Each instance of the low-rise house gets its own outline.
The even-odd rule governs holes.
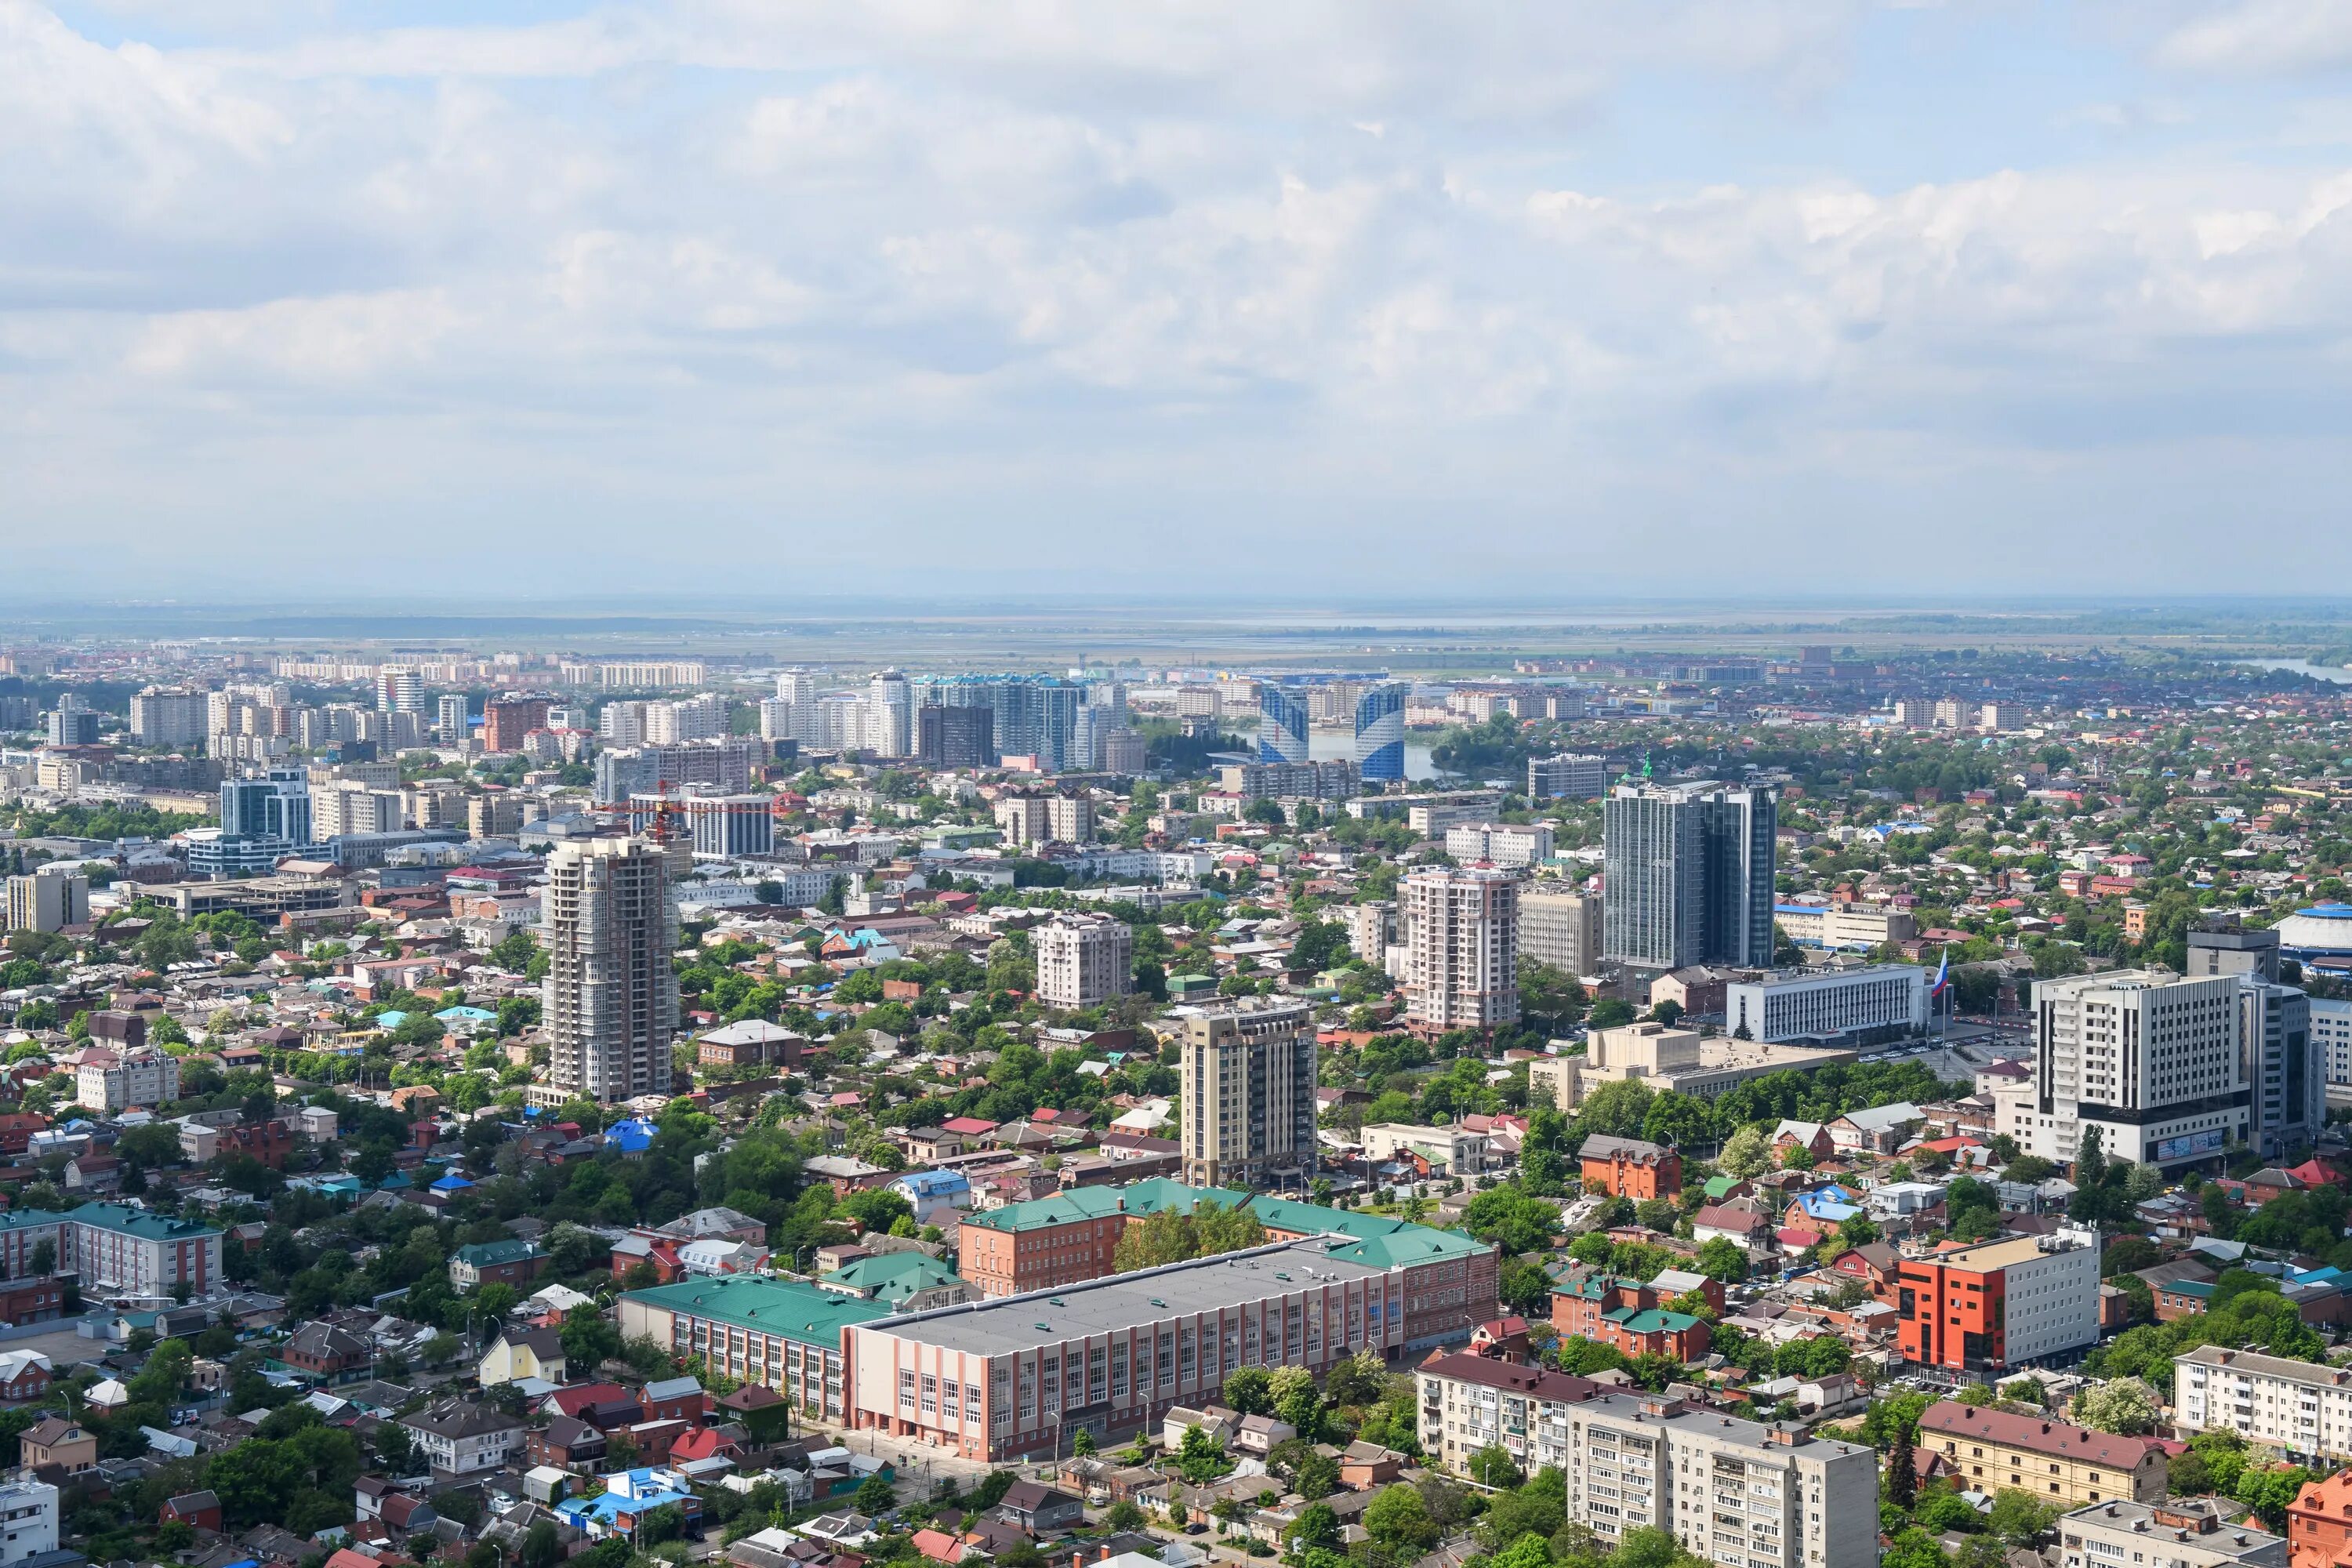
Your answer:
[[[560,1331],[553,1328],[520,1329],[510,1326],[503,1330],[483,1355],[478,1366],[478,1382],[485,1388],[502,1383],[536,1379],[549,1384],[561,1384],[565,1378],[566,1362]]]
[[[501,1468],[520,1455],[524,1447],[525,1424],[488,1405],[451,1398],[400,1420],[436,1472],[462,1478]]]
[[[78,1475],[95,1468],[98,1461],[98,1440],[96,1435],[78,1422],[49,1415],[20,1434],[20,1464],[28,1470],[38,1470],[55,1467],[68,1475]]]
[[[2077,1505],[2116,1501],[2160,1502],[2165,1496],[2168,1464],[2164,1447],[2151,1439],[2114,1435],[2032,1416],[1943,1400],[1920,1415],[1917,1446],[1945,1454],[1965,1488],[1988,1493],[2011,1488]]]
[[[673,1469],[647,1467],[604,1477],[605,1489],[600,1496],[570,1498],[556,1505],[556,1512],[593,1540],[622,1539],[636,1542],[649,1518],[662,1510],[676,1510],[681,1536],[698,1540],[702,1533],[701,1501],[684,1475]]]
[[[279,1358],[289,1368],[315,1381],[332,1384],[362,1380],[371,1374],[376,1359],[373,1340],[331,1323],[315,1321],[304,1324],[279,1351]]]
[[[526,1453],[533,1464],[587,1474],[601,1468],[610,1447],[605,1433],[583,1421],[565,1415],[551,1415],[545,1426],[530,1432]]]
[[[1014,1480],[997,1507],[998,1515],[1036,1536],[1080,1528],[1083,1523],[1083,1502],[1077,1496],[1031,1479]]]
[[[222,1529],[222,1510],[219,1500],[213,1491],[207,1489],[175,1496],[167,1500],[159,1510],[159,1521],[181,1522],[194,1528],[217,1532]],[[13,1553],[5,1560],[15,1561]]]
[[[460,1247],[452,1256],[447,1269],[452,1289],[463,1294],[489,1282],[501,1282],[520,1289],[546,1268],[547,1253],[534,1242],[513,1239]]]
[[[0,1400],[18,1402],[38,1399],[47,1395],[53,1379],[53,1366],[48,1356],[27,1349],[0,1352]]]

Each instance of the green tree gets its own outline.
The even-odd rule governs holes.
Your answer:
[[[2018,1549],[2029,1547],[2055,1522],[2059,1510],[2021,1489],[2000,1489],[1995,1495],[1985,1522],[1989,1531]]]
[[[1440,1537],[1439,1527],[1431,1517],[1420,1492],[1411,1485],[1394,1484],[1382,1489],[1362,1514],[1362,1526],[1370,1538],[1392,1552],[1417,1557],[1433,1547]]]
[[[1524,1481],[1524,1475],[1510,1452],[1497,1445],[1489,1445],[1473,1453],[1465,1467],[1472,1479],[1493,1489],[1517,1488]]]
[[[896,1492],[892,1483],[878,1473],[869,1477],[859,1486],[853,1500],[859,1511],[877,1517],[892,1510],[897,1505]]]
[[[1724,1171],[1742,1180],[1747,1180],[1764,1173],[1771,1168],[1772,1155],[1769,1138],[1762,1127],[1751,1125],[1736,1131],[1725,1143],[1717,1162]]]
[[[2138,1377],[2124,1376],[2084,1391],[2074,1400],[2073,1415],[2079,1424],[2094,1429],[2123,1436],[2139,1436],[2155,1431],[2159,1424],[2160,1400],[2155,1390]]]
[[[1223,1387],[1223,1403],[1229,1407],[1244,1415],[1271,1414],[1273,1406],[1269,1373],[1263,1367],[1244,1366],[1228,1374]]]

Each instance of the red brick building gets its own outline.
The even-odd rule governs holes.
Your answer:
[[[1681,1157],[1675,1151],[1639,1140],[1598,1135],[1587,1139],[1580,1152],[1581,1180],[1586,1191],[1637,1200],[1675,1196],[1682,1188]]]

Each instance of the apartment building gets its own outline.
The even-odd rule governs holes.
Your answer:
[[[178,1059],[152,1047],[141,1047],[117,1051],[88,1047],[76,1071],[76,1103],[87,1109],[110,1113],[173,1102],[180,1098],[180,1065]]]
[[[562,844],[549,857],[540,936],[551,962],[542,987],[552,1085],[567,1093],[608,1102],[669,1089],[672,1075],[670,1050],[678,1022],[677,982],[670,957],[677,944],[678,915],[668,895],[668,861],[661,847],[637,839],[599,838]]]
[[[1531,800],[1559,799],[1594,800],[1601,798],[1609,787],[1605,758],[1591,754],[1561,753],[1550,757],[1528,759],[1528,795]]]
[[[1522,885],[1518,896],[1520,954],[1580,977],[1600,973],[1601,942],[1601,899],[1597,895],[1567,889],[1557,883]]]
[[[2168,1467],[2164,1448],[2151,1438],[2114,1435],[2038,1417],[1941,1401],[1922,1413],[1918,1422],[1917,1447],[1940,1454],[1966,1489],[1990,1494],[2003,1489],[2025,1490],[2042,1500],[2072,1506],[2118,1501],[2161,1503],[2166,1496]]]
[[[1490,792],[1469,792],[1458,794],[1408,797],[1403,811],[1409,828],[1424,838],[1442,840],[1453,827],[1491,820],[1501,806],[1501,795]]]
[[[987,1297],[1003,1297],[1079,1283],[1111,1274],[1118,1242],[1129,1226],[1168,1208],[1188,1215],[1203,1200],[1234,1208],[1249,1203],[1251,1194],[1240,1190],[1199,1188],[1156,1177],[1124,1187],[1076,1187],[1046,1197],[964,1215],[958,1228],[958,1273]]]
[[[846,1333],[851,1326],[890,1316],[888,1306],[765,1276],[740,1275],[698,1279],[622,1295],[617,1303],[618,1324],[625,1339],[644,1335],[672,1347],[680,1358],[699,1354],[715,1372],[777,1392],[811,1418],[837,1423],[849,1419]]]
[[[1675,1197],[1681,1189],[1681,1161],[1677,1152],[1650,1142],[1603,1134],[1589,1135],[1579,1151],[1580,1176],[1585,1191],[1639,1200]]]
[[[1529,1102],[1549,1104],[1565,1114],[1573,1112],[1581,1100],[1581,1060],[1572,1057],[1546,1057],[1528,1063]]]
[[[56,932],[69,925],[85,925],[89,921],[89,877],[62,868],[45,868],[5,878],[4,921],[0,930]]]
[[[1725,1027],[1734,1037],[1772,1043],[1809,1040],[1828,1043],[1871,1043],[1925,1031],[1929,1021],[1928,980],[1925,969],[1910,964],[1879,964],[1840,972],[1773,971],[1751,980],[1735,980],[1725,987]]]
[[[190,1220],[169,1218],[122,1204],[87,1204],[64,1215],[59,1268],[78,1271],[89,1290],[149,1297],[167,1296],[175,1285],[185,1282],[200,1299],[221,1280],[221,1231]]]
[[[1170,1409],[1213,1401],[1230,1373],[1244,1366],[1299,1366],[1318,1374],[1364,1348],[1389,1357],[1403,1350],[1405,1270],[1360,1263],[1340,1255],[1353,1243],[1323,1239],[1279,1244],[1090,1281],[1045,1295],[1033,1293],[852,1324],[845,1331],[853,1426],[956,1451],[970,1461],[1002,1463],[1057,1451],[1083,1428],[1100,1444],[1158,1427]]]
[[[1671,970],[1717,963],[1751,968],[1771,962],[1778,797],[1769,787],[1704,784],[1620,785],[1603,805],[1604,955],[1638,966]]]
[[[1456,1029],[1491,1030],[1518,1021],[1518,880],[1512,872],[1489,868],[1438,868],[1412,873],[1400,883],[1401,922],[1404,932],[1406,1018],[1418,1033],[1435,1035]]]
[[[1030,795],[1002,796],[993,803],[992,816],[1008,846],[1022,847],[1047,842],[1052,835],[1050,808],[1047,796]]]
[[[1112,916],[1056,914],[1032,930],[1031,938],[1036,964],[1038,997],[1049,1005],[1068,1009],[1092,1007],[1129,994],[1132,989],[1133,931],[1125,922]]]
[[[1489,1437],[1519,1438],[1527,1467],[1555,1466],[1566,1479],[1568,1518],[1612,1545],[1633,1528],[1666,1530],[1695,1555],[1727,1568],[1872,1568],[1877,1558],[1877,1460],[1867,1446],[1819,1439],[1800,1429],[1746,1421],[1658,1395],[1600,1392],[1584,1380],[1491,1363],[1465,1365],[1485,1359],[1457,1354],[1419,1368],[1421,1438],[1433,1461],[1459,1474]]]
[[[2099,1239],[2095,1232],[2064,1227],[2050,1235],[2011,1238],[1925,1258],[1901,1259],[1897,1284],[1898,1339],[1902,1355],[1908,1363],[1974,1377],[2065,1354],[2096,1344],[2100,1331]]]
[[[2303,1560],[2302,1543],[2267,1532],[2238,1517],[2221,1500],[2200,1498],[2106,1503],[2064,1515],[2057,1524],[2064,1568],[2117,1568],[2144,1563],[2151,1568],[2286,1568],[2291,1559]]]
[[[55,1553],[58,1546],[59,1493],[58,1487],[27,1476],[0,1483],[0,1568],[5,1568]]]
[[[1389,900],[1371,900],[1348,906],[1341,912],[1349,929],[1350,954],[1374,965],[1384,964],[1387,951],[1397,934],[1397,906]],[[2352,1083],[2352,1027],[2347,1028],[2347,1083]],[[2352,1004],[2347,1004],[2347,1026],[2352,1026]]]
[[[1192,1185],[1256,1187],[1310,1179],[1317,1164],[1317,1058],[1310,1008],[1301,1002],[1265,1006],[1184,1010],[1181,1058],[1181,1138],[1183,1177]]]
[[[2174,1362],[2173,1427],[2183,1436],[2211,1430],[2231,1430],[2252,1442],[2297,1454],[2341,1458],[2352,1458],[2352,1370],[2215,1346],[2202,1346],[2181,1353]]]
[[[1081,845],[1092,842],[1095,837],[1095,810],[1093,799],[1085,795],[1056,795],[1047,799],[1047,825],[1051,839],[1064,844]]]
[[[1300,799],[1345,800],[1360,793],[1359,763],[1347,758],[1328,761],[1263,761],[1222,766],[1218,772],[1220,792],[1239,795],[1244,804],[1264,800]]]
[[[2312,1056],[2324,1071],[2327,1099],[2340,1101],[2352,1098],[2352,999],[2313,998],[2308,1002]]]
[[[1444,841],[1447,854],[1458,862],[1488,864],[1508,869],[1530,869],[1550,859],[1554,846],[1553,831],[1548,824],[1512,825],[1489,822],[1462,825],[1448,829]]]

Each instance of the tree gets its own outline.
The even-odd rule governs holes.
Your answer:
[[[1386,1487],[1362,1513],[1362,1527],[1372,1539],[1391,1552],[1417,1557],[1433,1548],[1440,1537],[1439,1528],[1431,1516],[1418,1489],[1401,1483]]]
[[[1525,1477],[1509,1451],[1497,1445],[1490,1445],[1478,1450],[1470,1457],[1466,1468],[1471,1479],[1483,1485],[1498,1489],[1517,1487]]]
[[[2073,1414],[2077,1423],[2096,1430],[2125,1436],[2137,1436],[2155,1431],[2159,1422],[2160,1401],[2155,1390],[2138,1377],[2126,1376],[2084,1391],[2074,1402]]]
[[[890,1481],[878,1473],[869,1477],[856,1490],[854,1500],[856,1510],[868,1515],[878,1516],[888,1512],[898,1505],[895,1489]]]
[[[2021,1489],[2002,1489],[1996,1493],[1985,1522],[1989,1531],[2014,1547],[2028,1548],[2055,1521],[2059,1510]]]
[[[1564,1476],[1559,1469],[1546,1466],[1513,1490],[1499,1492],[1488,1500],[1488,1510],[1480,1525],[1487,1543],[1497,1546],[1531,1535],[1548,1541],[1559,1531],[1566,1520]]]
[[[38,1278],[54,1275],[57,1265],[57,1247],[54,1239],[44,1238],[35,1244],[30,1259],[30,1268],[33,1276]]]
[[[1328,1497],[1340,1489],[1339,1468],[1336,1461],[1321,1454],[1310,1450],[1298,1464],[1293,1488],[1300,1496],[1311,1500]]]
[[[1898,1421],[1891,1436],[1885,1469],[1885,1493],[1889,1501],[1906,1511],[1916,1503],[1917,1482],[1914,1442],[1914,1428],[1911,1423]]]
[[[1091,1429],[1080,1426],[1072,1437],[1072,1452],[1074,1458],[1089,1457],[1097,1452],[1097,1445]]]
[[[2285,1531],[2287,1510],[2312,1477],[2308,1469],[2300,1466],[2257,1468],[2250,1466],[2243,1471],[2232,1494],[2241,1501],[2246,1503],[2267,1528],[2277,1533]]]
[[[1656,1093],[1649,1085],[1634,1079],[1605,1082],[1589,1095],[1580,1111],[1580,1120],[1586,1132],[1633,1138],[1641,1136],[1643,1122]]]
[[[1273,1408],[1269,1373],[1263,1367],[1246,1366],[1237,1369],[1227,1376],[1223,1387],[1223,1401],[1227,1406],[1244,1415],[1270,1414]]]
[[[1715,1237],[1701,1245],[1697,1258],[1699,1272],[1727,1284],[1738,1283],[1747,1279],[1749,1271],[1749,1263],[1746,1253],[1735,1243],[1722,1237]]]
[[[1726,1142],[1717,1163],[1728,1173],[1742,1180],[1751,1179],[1770,1170],[1772,1158],[1769,1140],[1761,1126],[1750,1125],[1738,1130]]]
[[[1198,1255],[1195,1235],[1184,1216],[1171,1208],[1164,1208],[1146,1217],[1140,1225],[1129,1225],[1115,1247],[1113,1264],[1115,1272],[1128,1273],[1187,1260]]]
[[[621,1349],[619,1331],[603,1316],[602,1310],[592,1302],[574,1306],[566,1312],[560,1333],[568,1370],[583,1378],[591,1376],[603,1361],[617,1357]]]
[[[1288,1532],[1286,1543],[1293,1561],[1299,1562],[1311,1551],[1335,1552],[1342,1542],[1341,1528],[1336,1511],[1327,1504],[1318,1502],[1303,1510]]]
[[[1111,1504],[1105,1513],[1105,1522],[1113,1530],[1124,1532],[1139,1530],[1147,1522],[1147,1517],[1141,1508],[1131,1500],[1122,1499]]]

